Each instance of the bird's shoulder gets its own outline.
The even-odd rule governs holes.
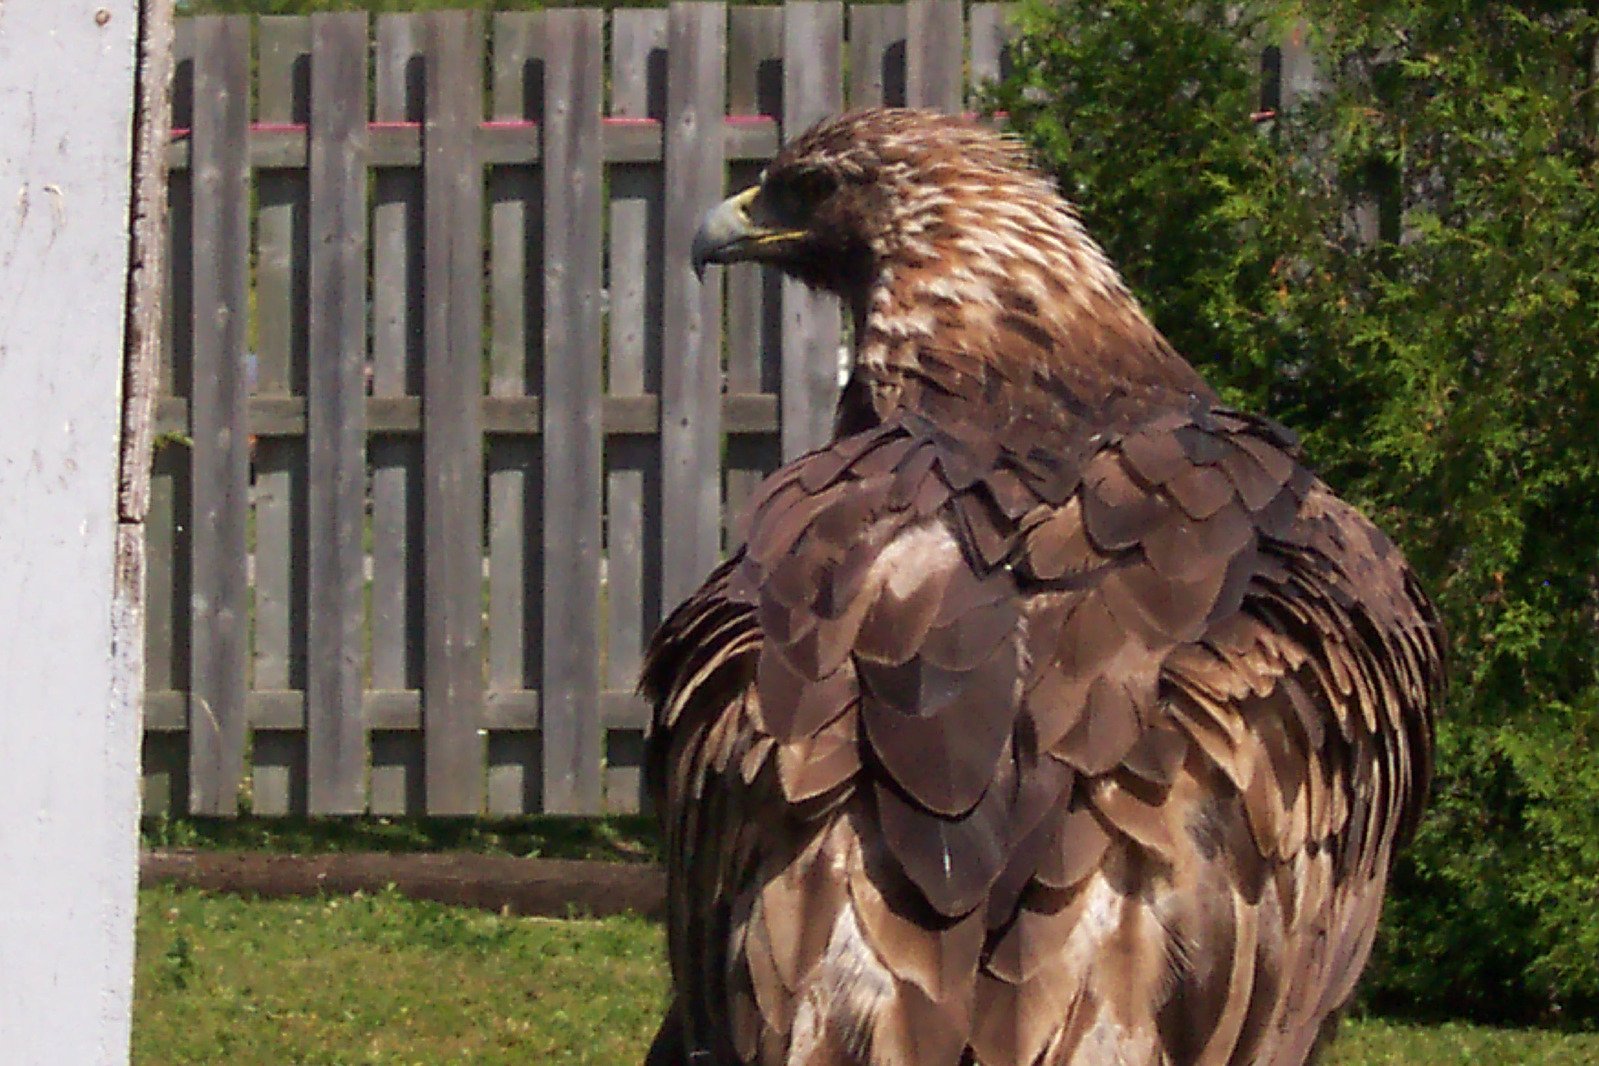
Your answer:
[[[828,797],[864,793],[875,810],[885,854],[934,909],[951,916],[1039,877],[1064,884],[1104,846],[1103,832],[1069,812],[1094,810],[1092,823],[1158,849],[1173,827],[1150,816],[1148,800],[1169,787],[1189,751],[1201,748],[1247,790],[1287,714],[1313,719],[1303,729],[1387,715],[1398,729],[1431,706],[1439,658],[1426,602],[1393,546],[1357,512],[1335,499],[1300,460],[1294,436],[1267,420],[1229,410],[1204,397],[1115,396],[1094,406],[1041,391],[952,406],[959,420],[921,403],[798,459],[767,479],[752,504],[744,547],[664,627],[653,662],[674,661],[673,678],[714,677],[710,663],[740,661],[726,684],[773,766],[772,787],[794,806],[826,810]],[[1256,838],[1262,855],[1305,840],[1291,780],[1260,803]],[[1413,788],[1394,802],[1413,809]]]
[[[818,682],[852,659],[904,663],[934,628],[998,610],[1001,601],[1029,631],[1027,654],[1032,673],[1064,658],[1080,684],[1102,690],[1073,692],[1083,706],[1110,699],[1095,648],[1126,669],[1135,645],[1150,679],[1122,735],[1147,717],[1157,671],[1171,648],[1202,639],[1208,628],[1238,609],[1271,544],[1291,542],[1314,552],[1328,537],[1300,529],[1305,502],[1319,483],[1299,460],[1293,435],[1266,420],[1220,408],[1207,398],[1124,395],[1073,410],[1073,397],[1033,390],[1032,394],[950,406],[964,415],[952,419],[925,402],[797,460],[766,481],[752,507],[745,547],[727,579],[752,606],[762,636],[798,680]],[[1084,770],[1116,756],[1114,743],[1097,757],[1082,752]],[[1047,723],[1043,739],[1053,744],[1067,722]],[[1056,649],[1038,646],[1051,631],[1062,634]],[[894,648],[878,647],[892,633]]]

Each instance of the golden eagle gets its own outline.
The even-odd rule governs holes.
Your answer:
[[[914,110],[866,110],[825,122],[783,148],[758,184],[708,213],[694,244],[696,266],[754,259],[839,295],[854,314],[854,360],[831,442],[772,474],[754,500],[745,543],[655,634],[641,687],[656,705],[647,768],[666,837],[672,1001],[647,1063],[917,1066],[1304,1062],[1317,1051],[1367,960],[1395,850],[1414,827],[1428,783],[1444,643],[1433,607],[1392,542],[1302,465],[1293,434],[1265,418],[1228,408],[1151,324],[1076,215],[1015,142],[970,123]]]

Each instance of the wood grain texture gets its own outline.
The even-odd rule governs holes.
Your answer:
[[[307,158],[306,132],[302,127],[265,126],[251,130],[248,157],[253,170],[305,167]],[[663,160],[663,130],[656,124],[607,124],[602,133],[603,158],[609,163],[657,163]],[[484,165],[537,165],[541,159],[538,140],[528,138],[520,127],[488,124],[479,128],[473,137]],[[382,168],[419,167],[423,150],[421,130],[409,124],[401,126],[380,125],[372,131],[370,148],[372,165]],[[778,148],[775,126],[725,117],[722,121],[724,148],[727,159],[752,163],[765,162]],[[186,173],[191,164],[190,142],[185,138],[168,145],[166,165],[175,172]]]
[[[751,262],[726,266],[727,389],[738,393],[777,392],[780,354],[780,280],[777,274]],[[782,123],[785,82],[784,45],[785,8],[741,6],[729,9],[727,72],[729,114],[737,116],[765,116]],[[763,163],[731,162],[728,192],[738,192],[758,182]]]
[[[482,117],[481,30],[475,17],[462,12],[429,12],[422,19],[426,59],[424,147],[424,368],[423,511],[426,602],[424,688],[426,810],[435,815],[475,815],[483,804],[481,719],[484,687],[481,648],[483,458],[481,420],[482,374],[482,257],[483,176],[472,134]]]
[[[754,264],[735,264],[726,268],[726,315],[727,387],[730,393],[778,398],[782,374],[782,281],[779,274]],[[768,117],[780,124],[783,110],[783,10],[775,7],[737,6],[729,11],[728,110],[733,115]],[[756,487],[780,463],[781,443],[778,434],[761,430],[750,432],[729,420],[727,430],[723,544],[730,548],[742,538],[741,524]],[[757,183],[765,161],[729,161],[729,191],[734,193]]]
[[[669,196],[663,223],[662,520],[662,602],[675,603],[691,591],[720,555],[721,485],[706,472],[720,468],[722,367],[720,338],[721,294],[717,281],[701,285],[689,264],[692,239],[703,213],[722,199],[724,162],[722,128],[726,42],[725,10],[720,6],[678,1],[669,7],[665,170]]]
[[[162,345],[158,376],[161,398],[169,395],[188,396],[191,381],[192,341],[192,170],[173,170],[169,160],[168,203],[168,239],[170,252],[167,278],[168,302],[162,326]],[[175,24],[173,34],[173,66],[171,88],[172,124],[174,129],[193,129],[195,19],[181,19]]]
[[[829,440],[839,391],[841,315],[837,297],[811,290],[796,280],[785,278],[782,284],[782,314],[781,455],[786,461]],[[784,9],[783,51],[787,57],[805,56],[804,62],[786,61],[783,70],[783,128],[785,139],[796,137],[817,122],[843,110],[843,5],[835,0],[789,0]]]
[[[259,435],[252,423],[254,534],[253,572],[254,614],[252,689],[302,688],[306,682],[308,576],[305,552],[294,550],[305,534],[307,495],[306,443],[303,438]],[[255,172],[257,205],[255,272],[256,341],[252,407],[261,401],[305,396],[308,364],[307,334],[310,282],[308,174],[302,168]],[[311,32],[308,18],[274,16],[258,22],[257,118],[260,123],[306,123],[311,115]],[[251,813],[272,814],[304,813],[306,737],[302,731],[263,731],[252,739]]]
[[[967,107],[975,110],[982,87],[1009,75],[1011,66],[1007,52],[1017,30],[1011,21],[1015,13],[1015,5],[1007,3],[977,3],[970,6],[969,34],[970,38],[970,53],[968,77]]]
[[[963,7],[960,0],[911,0],[906,6],[906,86],[907,102],[910,106],[930,108],[948,113],[958,113],[963,109],[965,88]]]
[[[188,629],[192,606],[189,593],[190,555],[188,488],[192,464],[190,450],[152,424],[149,485],[144,525],[146,538],[144,656],[146,693],[171,693],[182,701],[181,716],[187,722],[186,692],[191,675],[188,663]],[[187,396],[191,384],[192,314],[191,175],[169,172],[166,193],[166,248],[164,309],[159,325],[155,401],[157,408],[175,395]],[[187,736],[147,735],[141,749],[143,811],[181,814],[187,810],[189,795]],[[186,18],[173,25],[171,88],[172,125],[192,126],[194,23]]]
[[[364,533],[366,493],[365,419],[367,222],[367,17],[363,14],[313,15],[311,164],[310,281],[315,297],[309,308],[308,454],[309,458],[309,570],[306,683],[308,802],[311,814],[354,814],[365,810],[366,735],[361,713],[364,655]]]
[[[659,557],[648,549],[660,536],[660,441],[655,432],[606,436],[605,449],[604,689],[627,691],[635,684],[646,640],[660,618]],[[661,227],[665,196],[663,168],[657,163],[612,164],[609,170],[609,242],[607,360],[607,396],[646,396],[658,403],[661,373]],[[620,118],[663,118],[665,113],[667,13],[663,10],[617,9],[612,16],[610,115]],[[638,734],[607,730],[605,740],[604,810],[620,812],[636,811],[640,802],[639,760],[632,754]]]
[[[190,808],[193,813],[220,816],[236,815],[244,768],[249,596],[246,562],[248,500],[247,369],[246,364],[249,180],[245,153],[249,98],[250,28],[248,19],[216,16],[196,20],[193,195],[194,285],[192,408],[193,627],[190,690]]]
[[[906,8],[902,5],[854,5],[849,8],[849,106],[853,108],[873,106],[905,106],[907,102],[906,87]]]
[[[190,677],[187,634],[192,607],[189,594],[188,477],[191,464],[188,450],[175,444],[157,445],[153,456],[148,510],[144,527],[146,557],[144,639],[145,695],[145,723],[143,808],[146,812],[179,815],[188,810],[189,796],[186,773],[188,763],[187,736],[152,732],[149,705],[157,696],[170,698],[176,709],[175,720],[180,727],[187,729],[187,691]]]
[[[602,11],[562,10],[547,13],[544,155],[547,171],[562,178],[545,182],[545,230],[544,535],[544,663],[541,686],[544,810],[557,814],[598,809],[602,791],[603,733],[598,713],[600,657],[599,585],[601,550],[602,461],[601,412],[603,348],[601,302],[603,239],[602,165],[599,134],[603,102]]]
[[[488,442],[489,668],[490,702],[509,692],[540,694],[543,652],[543,465],[541,440],[525,436],[492,435]],[[489,177],[490,266],[490,353],[489,390],[491,398],[537,397],[544,387],[545,282],[539,268],[544,258],[543,168],[508,163],[491,169]],[[491,114],[497,121],[539,121],[544,113],[547,31],[542,13],[501,13],[494,17]],[[512,815],[539,809],[542,804],[542,757],[537,733],[492,733],[488,742],[487,805],[491,815]],[[516,421],[521,430],[541,429],[542,408]],[[535,131],[522,134],[535,145],[541,142]]]
[[[118,485],[118,520],[142,525],[149,505],[155,402],[158,393],[169,251],[167,142],[171,125],[174,70],[174,0],[153,0],[145,6],[140,16],[135,112],[128,324],[128,353],[123,384],[123,406]]]
[[[422,452],[420,439],[375,432],[367,445],[372,474],[372,579],[370,587],[370,675],[372,688],[386,690],[418,689],[421,685],[424,632],[422,610]],[[423,363],[423,184],[419,168],[377,170],[373,180],[372,236],[372,389],[374,403],[408,401],[419,409]],[[422,121],[424,55],[419,15],[381,15],[375,26],[374,117],[378,122]],[[418,734],[379,733],[371,736],[370,809],[377,814],[422,813],[422,739]],[[369,429],[376,430],[375,419],[368,418]]]

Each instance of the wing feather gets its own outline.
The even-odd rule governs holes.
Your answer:
[[[940,419],[892,418],[802,459],[766,485],[750,519],[750,545],[663,626],[646,667],[645,688],[658,701],[650,773],[668,821],[674,980],[711,1005],[683,1010],[685,1038],[744,1062],[981,1062],[986,1066],[1068,1063],[1085,1047],[1203,1062],[1295,1062],[1363,966],[1391,855],[1414,821],[1426,783],[1442,650],[1435,617],[1390,543],[1304,472],[1287,436],[1268,423],[1207,406],[1204,400],[1108,409],[1076,438],[1013,395],[1002,434],[941,400]],[[982,386],[981,372],[961,363],[938,395]]]

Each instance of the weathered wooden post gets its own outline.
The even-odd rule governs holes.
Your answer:
[[[0,1060],[11,1065],[127,1062],[132,991],[143,558],[141,524],[146,500],[151,353],[159,310],[161,193],[171,0],[9,0],[0,6]]]

